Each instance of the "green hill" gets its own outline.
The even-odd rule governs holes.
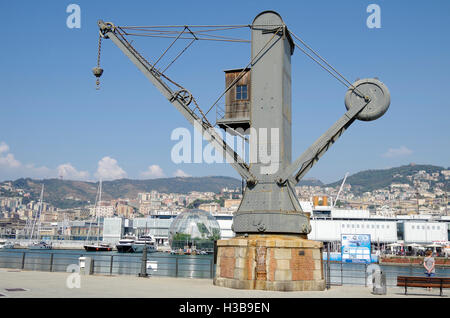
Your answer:
[[[110,181],[104,181],[102,187],[102,198],[108,200],[122,198],[128,198],[132,199],[137,198],[138,193],[143,192],[149,192],[153,190],[163,193],[188,193],[192,191],[209,192],[219,193],[222,189],[226,187],[234,189],[241,186],[241,181],[235,178],[227,177],[212,176],[210,177],[201,177],[167,178],[143,180],[138,180],[122,179]],[[61,208],[69,208],[82,206],[94,202],[97,193],[98,183],[90,182],[53,179],[35,180],[27,178],[28,179],[19,179],[12,182],[13,187],[22,189],[31,194],[31,199],[38,200],[40,194],[42,183],[45,188],[44,196],[44,200],[56,207]]]
[[[352,192],[356,192],[360,193],[389,187],[393,183],[401,183],[413,185],[413,181],[407,177],[412,176],[422,170],[430,174],[444,170],[447,168],[432,165],[414,164],[407,165],[389,169],[371,170],[362,171],[350,176],[346,180],[346,184],[350,184],[352,187]],[[447,192],[449,188],[449,180],[445,180],[441,173],[438,181],[431,181],[431,187],[437,182],[444,182]],[[333,187],[338,186],[342,183],[342,178],[341,180],[325,185]]]
[[[241,187],[241,180],[231,177],[211,176],[207,177],[163,178],[159,179],[139,180],[123,179],[103,182],[102,198],[108,200],[122,198],[135,199],[140,192],[149,192],[153,190],[163,193],[182,193],[186,194],[192,191],[219,193],[225,187],[234,189]],[[98,183],[55,179],[35,180],[28,178],[11,181],[14,188],[19,188],[31,194],[30,198],[23,201],[39,199],[42,182],[45,186],[44,200],[57,208],[68,208],[84,206],[95,201]],[[388,188],[393,183],[405,183],[413,185],[412,176],[422,170],[430,174],[445,170],[447,168],[430,165],[421,165],[411,164],[395,168],[363,171],[347,177],[346,184],[352,185],[352,192],[357,194],[378,189]],[[333,183],[325,185],[318,179],[306,179],[300,181],[299,185],[322,186],[338,186],[342,183],[342,179]],[[443,175],[439,173],[439,180],[430,182],[431,187],[440,182],[444,184],[444,190],[450,191],[450,180],[445,180]],[[0,189],[0,196],[8,196],[15,195],[4,190]]]

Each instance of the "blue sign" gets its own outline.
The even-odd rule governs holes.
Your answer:
[[[370,234],[341,234],[341,256],[342,262],[353,263],[371,263],[371,239]]]

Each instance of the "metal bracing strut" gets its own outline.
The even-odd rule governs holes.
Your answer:
[[[283,171],[278,182],[283,183],[289,181],[292,185],[296,185],[301,179],[314,165],[320,158],[330,147],[356,119],[356,115],[365,108],[367,104],[353,108],[348,111],[329,129],[320,137],[299,157],[289,166]]]
[[[389,107],[390,101],[390,94],[386,86],[381,82],[376,79],[365,79],[355,82],[353,86],[348,89],[345,101],[348,111],[331,127],[320,137],[299,157],[291,164],[279,174],[277,182],[281,184],[288,182],[295,186],[301,179],[330,147],[356,119],[367,121],[375,120],[383,115]]]

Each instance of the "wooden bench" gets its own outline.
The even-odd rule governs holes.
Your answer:
[[[426,287],[435,288],[440,288],[440,296],[442,296],[442,288],[450,288],[450,277],[427,277],[405,276],[397,276],[397,286],[405,287],[405,296],[407,293],[407,287],[419,287],[428,288]]]

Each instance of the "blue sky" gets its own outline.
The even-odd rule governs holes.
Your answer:
[[[346,172],[355,173],[362,170],[388,168],[413,162],[449,166],[450,150],[449,125],[450,111],[448,94],[450,82],[450,1],[220,1],[21,1],[0,2],[0,24],[3,31],[0,64],[0,180],[28,177],[38,178],[63,176],[69,179],[97,180],[100,175],[104,178],[147,178],[178,175],[225,175],[239,177],[228,164],[176,164],[171,161],[171,150],[176,142],[169,139],[174,128],[181,127],[191,128],[184,118],[110,41],[103,41],[101,90],[96,91],[91,69],[96,65],[98,32],[96,21],[101,18],[119,25],[250,24],[258,13],[265,10],[275,10],[282,16],[287,26],[315,49],[351,81],[367,77],[377,77],[387,85],[391,94],[391,106],[385,115],[374,122],[355,122],[305,177],[330,182],[340,179]],[[346,88],[297,50],[292,58],[293,114],[293,160],[297,157],[345,112],[344,99]],[[203,109],[208,109],[224,88],[224,69],[246,67],[250,57],[250,45],[198,41],[170,70],[168,75],[192,91]],[[159,55],[171,40],[136,39],[134,43],[150,60]],[[377,3],[381,9],[381,29],[369,29],[366,25],[367,5]],[[81,7],[81,29],[68,29],[66,8],[73,2]]]

